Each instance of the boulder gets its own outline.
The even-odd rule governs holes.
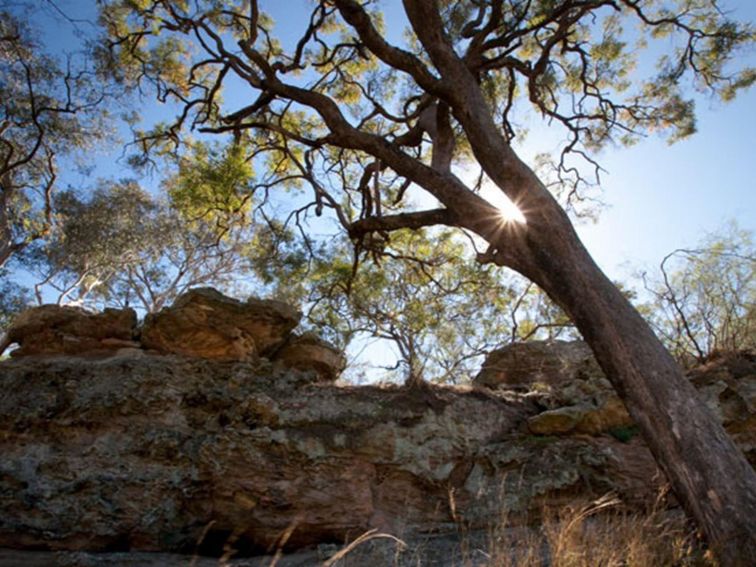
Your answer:
[[[147,316],[142,329],[141,340],[143,347],[160,352],[223,360],[241,360],[267,355],[283,344],[288,334],[297,326],[302,314],[289,305],[279,301],[251,298],[245,302],[228,297],[211,288],[198,288],[189,291],[178,298],[172,306]]]
[[[509,345],[490,353],[473,383],[491,388],[505,390],[522,390],[537,399],[544,412],[529,419],[528,426],[532,433],[544,435],[579,433],[598,435],[614,429],[633,426],[633,422],[610,382],[605,377],[587,344],[582,341],[534,341]]]
[[[346,367],[346,359],[342,352],[326,341],[311,333],[306,333],[302,335],[291,337],[281,349],[277,351],[273,359],[286,367],[303,371],[314,371],[320,382],[331,382],[336,380]]]
[[[543,435],[554,435],[570,433],[581,433],[593,435],[597,435],[619,429],[632,427],[634,422],[628,413],[623,403],[616,397],[611,397],[599,403],[584,403],[566,406],[544,411],[528,420],[529,430],[533,433]]]
[[[528,419],[528,428],[532,433],[540,435],[551,435],[569,433],[575,429],[582,419],[583,413],[579,407],[575,406],[570,406],[542,412]]]
[[[486,357],[481,370],[474,380],[476,384],[492,388],[532,387],[537,386],[553,388],[578,379],[587,381],[593,379],[605,379],[587,344],[582,341],[556,341],[534,341],[512,344],[493,351]]]
[[[138,345],[133,341],[138,319],[133,309],[107,309],[101,313],[92,313],[79,307],[51,305],[44,305],[26,310],[15,319],[7,334],[7,344],[17,343],[19,347],[10,353],[14,358],[32,355],[75,355],[114,351],[121,348]]]

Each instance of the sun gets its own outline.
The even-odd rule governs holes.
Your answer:
[[[480,192],[480,195],[499,210],[502,221],[506,223],[512,223],[527,224],[527,220],[525,216],[518,206],[503,193],[500,189],[489,182],[483,185]]]
[[[495,205],[501,210],[501,215],[505,222],[515,222],[521,224],[527,224],[527,220],[523,213],[509,198],[502,194],[503,199],[507,202]]]

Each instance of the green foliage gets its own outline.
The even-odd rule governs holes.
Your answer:
[[[347,179],[353,166],[364,168],[370,158],[353,151],[354,141],[335,145],[311,97],[303,103],[302,90],[329,99],[358,130],[396,140],[420,121],[420,109],[430,101],[425,85],[395,58],[376,52],[343,15],[345,7],[333,2],[313,2],[297,41],[280,38],[273,18],[262,9],[253,23],[245,4],[204,0],[194,3],[118,0],[102,1],[100,18],[109,38],[101,52],[102,71],[129,88],[144,90],[151,85],[159,99],[175,103],[186,110],[170,127],[162,125],[139,135],[147,150],[160,147],[159,138],[178,148],[188,129],[243,137],[254,146],[259,175],[283,184],[310,182],[353,193],[357,187]],[[632,144],[652,131],[675,141],[695,133],[695,101],[691,87],[728,101],[756,79],[753,69],[738,68],[738,56],[755,38],[752,26],[734,20],[708,0],[676,0],[668,2],[568,3],[548,0],[483,3],[467,1],[439,3],[447,37],[478,80],[508,140],[525,136],[524,122],[517,117],[532,112],[567,135],[563,154],[553,160],[555,185],[564,185],[563,197],[573,203],[587,187],[584,167],[595,170],[594,156],[609,144]],[[453,117],[454,161],[459,165],[473,159],[468,141]],[[396,47],[431,69],[430,58],[411,31]],[[427,139],[404,149],[417,160],[428,164],[432,146]],[[379,35],[386,24],[380,7],[367,3],[365,15]],[[183,204],[192,209],[205,192],[196,188],[179,194],[199,192]],[[399,176],[382,186],[386,194],[396,191],[403,181]],[[269,86],[280,81],[288,90],[284,96]],[[229,99],[250,101],[239,108],[225,102]],[[337,196],[334,201],[343,207],[349,206]],[[229,85],[232,97],[223,97]]]
[[[72,190],[60,193],[56,199],[56,209],[58,238],[51,242],[48,248],[49,256],[60,269],[66,268],[80,272],[91,270],[94,277],[112,271],[116,265],[134,262],[144,253],[166,236],[166,228],[158,215],[158,207],[149,195],[132,180],[97,187],[84,201]]]
[[[224,238],[219,239],[216,227],[197,220],[188,221],[176,211],[152,197],[132,180],[118,183],[104,182],[84,200],[74,191],[62,192],[56,199],[57,222],[50,238],[27,255],[26,265],[39,276],[41,283],[54,291],[58,302],[72,302],[99,305],[120,305],[135,304],[148,312],[157,310],[189,287],[205,285],[227,288],[244,273],[247,233],[241,227],[226,231]]]
[[[31,303],[31,295],[29,290],[12,281],[7,270],[0,269],[0,336],[2,336],[4,330],[8,328],[14,317]]]
[[[216,227],[221,231],[225,231],[236,222],[244,222],[251,208],[251,194],[249,186],[253,179],[253,171],[251,163],[240,145],[232,144],[222,148],[205,144],[195,144],[190,153],[180,160],[178,172],[169,184],[168,191],[174,208],[188,220],[205,222]]]

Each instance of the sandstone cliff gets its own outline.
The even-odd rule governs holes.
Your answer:
[[[512,527],[537,521],[543,507],[614,492],[626,507],[642,507],[653,501],[664,481],[625,413],[581,344],[515,346],[490,356],[475,387],[343,387],[331,383],[333,364],[324,371],[318,354],[296,348],[322,345],[316,338],[272,339],[273,349],[251,348],[241,357],[238,350],[216,349],[224,356],[205,358],[185,352],[119,346],[105,355],[35,354],[0,363],[3,394],[0,399],[0,535],[0,564],[84,564],[182,564],[177,555],[133,555],[138,552],[222,555],[226,549],[246,557],[286,550],[284,565],[312,565],[332,554],[342,544],[373,528],[426,545],[426,556],[450,565],[455,552],[448,539],[461,533],[482,533],[504,513]],[[693,381],[751,459],[755,452],[756,357],[725,357],[694,374]],[[216,335],[254,345],[254,336],[226,320],[211,325]],[[396,552],[396,543],[388,539],[377,554],[353,564],[380,565]],[[197,324],[185,328],[196,337],[204,333]],[[112,555],[87,555],[83,552],[108,552]],[[291,358],[282,356],[289,344]],[[40,550],[24,556],[20,550]]]

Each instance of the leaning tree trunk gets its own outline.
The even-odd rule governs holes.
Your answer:
[[[503,224],[485,214],[475,215],[475,195],[464,198],[438,196],[464,226],[481,234],[492,245],[487,258],[518,271],[542,287],[572,318],[638,425],[645,440],[684,506],[704,531],[714,552],[724,565],[746,565],[756,557],[756,473],[716,419],[699,398],[682,371],[631,304],[597,266],[580,241],[563,209],[529,167],[520,160],[499,130],[477,80],[449,43],[436,4],[422,0],[403,0],[411,25],[443,80],[438,93],[445,99],[462,128],[479,164],[495,184],[523,210],[527,225]]]
[[[599,363],[625,403],[630,414],[638,424],[645,440],[687,510],[703,529],[713,550],[724,565],[750,565],[756,555],[756,474],[715,417],[698,397],[696,392],[679,367],[635,309],[593,261],[579,240],[566,217],[560,214],[548,227],[528,227],[524,240],[527,248],[520,250],[517,268],[538,284],[569,314],[592,349]]]
[[[597,360],[639,426],[643,437],[685,508],[703,530],[713,551],[724,566],[750,565],[756,555],[756,473],[696,392],[677,364],[637,311],[593,261],[577,235],[567,215],[530,168],[519,159],[508,145],[496,143],[493,129],[472,117],[474,111],[459,121],[481,124],[471,142],[476,156],[494,181],[524,209],[527,225],[510,224],[503,229],[492,225],[481,231],[491,244],[491,260],[518,271],[539,285],[572,319],[593,351]]]
[[[491,226],[482,231],[492,246],[492,259],[515,269],[542,287],[550,297],[566,311],[591,347],[598,361],[639,426],[644,438],[680,500],[705,533],[712,549],[725,566],[749,565],[756,556],[756,474],[719,422],[703,403],[677,364],[636,310],[594,262],[580,241],[567,215],[536,176],[501,139],[490,121],[483,120],[487,112],[483,100],[476,106],[468,103],[467,110],[456,116],[465,127],[476,157],[489,175],[523,210],[528,224],[501,229]]]

